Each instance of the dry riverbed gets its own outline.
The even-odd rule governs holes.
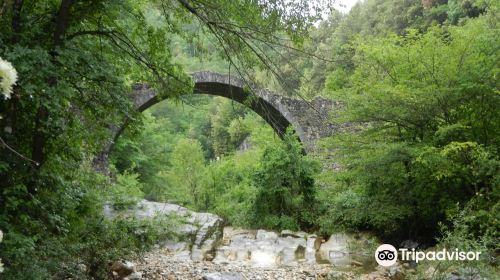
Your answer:
[[[120,214],[107,206],[104,213],[111,218],[123,215],[132,215],[139,218],[146,219],[161,215],[170,215],[174,214],[183,218],[184,222],[176,231],[183,237],[179,240],[166,240],[159,242],[157,248],[132,262],[115,262],[111,268],[111,278],[117,280],[251,280],[306,280],[311,279],[324,280],[379,280],[432,279],[435,274],[433,266],[426,269],[424,275],[416,275],[415,267],[409,263],[399,263],[387,268],[376,265],[373,254],[380,241],[366,233],[351,234],[341,233],[333,234],[327,238],[304,232],[255,230],[241,229],[223,226],[223,220],[218,216],[208,213],[197,213],[180,206],[173,204],[152,202],[144,200],[133,210]],[[442,279],[451,280],[484,280],[474,270],[471,278],[464,278],[452,268]],[[407,244],[405,249],[417,245]]]
[[[326,279],[332,270],[331,265],[323,264],[310,264],[298,265],[287,267],[256,267],[240,263],[228,263],[224,264],[204,261],[180,260],[171,252],[167,249],[159,249],[149,253],[141,260],[137,264],[137,271],[141,272],[142,279],[167,280],[182,280],[205,279],[209,280],[222,279],[232,280],[247,279],[253,279],[257,280],[272,279],[294,280],[303,279]]]

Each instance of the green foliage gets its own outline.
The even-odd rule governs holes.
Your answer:
[[[476,17],[483,13],[489,5],[491,5],[490,1],[476,0],[449,0],[448,3],[448,9],[447,14],[449,19],[451,23],[456,24],[462,19],[468,17]]]
[[[236,148],[236,147],[244,138],[245,134],[249,133],[244,131],[238,132],[245,129],[235,127],[240,124],[239,117],[243,117],[246,112],[249,110],[241,105],[237,106],[234,103],[224,102],[216,106],[217,114],[211,115],[211,132],[210,136],[215,155],[220,157],[221,156],[226,155]],[[240,133],[240,135],[236,134]]]
[[[164,201],[174,200],[197,209],[216,212],[233,224],[295,229],[321,227],[325,233],[340,229],[371,229],[393,239],[419,238],[432,242],[441,224],[442,243],[482,249],[491,257],[498,235],[499,136],[498,53],[498,1],[397,1],[367,0],[357,5],[348,16],[333,12],[329,19],[314,27],[322,1],[242,1],[222,0],[200,1],[74,1],[3,1],[0,8],[0,56],[13,64],[20,76],[9,100],[0,97],[0,138],[7,144],[0,147],[0,228],[6,234],[0,248],[6,279],[105,278],[107,262],[133,254],[166,233],[170,220],[147,226],[144,221],[102,220],[103,201],[111,197],[116,208],[128,208],[140,197]],[[192,91],[192,82],[183,69],[198,70],[207,66],[212,69],[233,71],[245,77],[255,75],[266,85],[312,98],[322,93],[344,102],[346,111],[337,122],[351,121],[357,133],[346,133],[330,140],[330,152],[340,172],[323,172],[319,178],[322,188],[317,191],[313,179],[317,169],[290,134],[282,144],[269,126],[240,106],[224,101],[184,96]],[[118,171],[114,184],[90,169],[92,159],[108,141],[110,128],[126,119],[130,127],[116,145],[112,160]],[[127,93],[134,83],[147,83],[164,98],[171,97],[184,101],[184,108],[165,102],[140,119],[134,112]],[[244,140],[252,147],[244,153],[237,150]],[[299,43],[300,51],[280,47]],[[313,34],[309,41],[302,36],[309,30]]]
[[[168,197],[174,201],[195,209],[203,209],[202,205],[204,200],[203,195],[203,190],[206,184],[206,171],[205,162],[201,145],[198,141],[189,139],[180,139],[174,149],[171,158],[172,168],[165,173],[160,173],[159,176],[166,182],[168,182]]]
[[[203,33],[201,40],[216,42],[218,51],[236,64],[259,65],[262,50],[252,48],[252,42],[279,42],[276,32],[288,32],[297,41],[312,23],[308,1],[290,4],[286,1],[260,2],[215,0],[202,2],[169,0],[149,1],[46,1],[2,1],[0,9],[0,57],[11,62],[18,73],[19,78],[10,99],[0,98],[0,206],[0,227],[5,234],[5,239],[0,248],[0,255],[6,266],[2,279],[52,279],[83,278],[102,279],[106,277],[105,268],[108,262],[125,256],[136,249],[138,243],[132,232],[138,225],[100,223],[103,200],[108,194],[104,189],[111,188],[117,201],[114,205],[122,209],[131,203],[125,199],[125,193],[155,193],[146,189],[151,185],[156,191],[161,183],[153,178],[164,169],[158,167],[171,163],[163,155],[174,150],[172,144],[162,146],[157,143],[176,143],[175,133],[161,133],[155,123],[146,121],[149,134],[138,143],[131,141],[121,146],[122,154],[114,159],[117,168],[122,172],[126,170],[130,172],[119,175],[114,186],[89,167],[95,155],[103,150],[110,139],[109,128],[119,126],[125,119],[133,130],[137,125],[137,117],[128,95],[134,83],[146,83],[160,93],[160,98],[178,97],[192,92],[193,85],[190,77],[174,57],[174,40],[190,38],[194,41]],[[89,270],[82,272],[75,271],[80,257]],[[194,134],[205,129],[206,122],[192,129]],[[241,32],[240,26],[261,32]],[[206,155],[209,159],[214,152],[206,149]],[[206,136],[200,143],[208,147]],[[124,157],[124,153],[130,153],[131,158]]]
[[[441,244],[450,248],[459,247],[469,251],[478,251],[482,252],[483,258],[492,264],[498,264],[498,256],[496,256],[495,249],[499,236],[499,192],[498,187],[490,193],[486,192],[477,193],[471,200],[462,205],[458,204],[448,212],[450,224],[441,224],[442,237],[440,239]]]
[[[138,174],[132,174],[125,172],[125,173],[116,175],[116,182],[111,188],[110,193],[112,205],[116,210],[122,210],[131,208],[136,205],[139,200],[143,198],[144,195],[141,189],[142,189],[141,183],[138,180]]]
[[[254,200],[257,192],[253,182],[253,173],[259,163],[263,149],[280,141],[270,126],[260,117],[243,106],[226,99],[194,95],[184,99],[184,105],[162,102],[145,113],[143,120],[143,130],[139,132],[127,131],[117,141],[112,158],[119,172],[126,174],[128,168],[139,174],[138,180],[147,200],[177,202],[193,209],[216,213],[233,225],[250,226]],[[238,151],[238,147],[244,139],[250,150]],[[224,153],[216,153],[217,148]],[[214,135],[225,135],[220,137],[214,137]]]
[[[46,279],[75,277],[81,279],[105,279],[109,261],[124,258],[136,257],[136,254],[151,247],[160,237],[173,236],[169,226],[174,224],[170,221],[151,221],[121,220],[109,221],[102,216],[103,201],[107,196],[101,191],[110,187],[107,179],[96,175],[94,171],[87,167],[65,173],[68,180],[64,181],[56,175],[51,181],[56,188],[49,190],[41,190],[36,197],[28,194],[26,188],[20,185],[16,188],[5,189],[2,195],[6,204],[1,213],[0,226],[5,232],[4,242],[0,246],[0,256],[5,262],[6,268],[1,279]],[[126,180],[134,181],[134,175],[119,180],[122,184]],[[51,177],[46,175],[45,180]],[[83,265],[87,268],[82,270]]]
[[[252,175],[257,166],[261,155],[261,151],[256,149],[252,149],[241,153],[237,153],[232,156],[225,157],[221,160],[213,162],[209,165],[209,173],[211,184],[207,186],[207,193],[210,203],[209,211],[216,213],[222,217],[230,224],[236,226],[242,226],[251,227],[251,217],[257,190],[253,184]]]
[[[210,180],[210,184],[207,186],[208,210],[221,216],[229,223],[235,226],[245,226],[249,227],[253,226],[252,219],[257,191],[254,181],[254,173],[258,166],[261,160],[263,151],[267,146],[278,144],[280,140],[269,125],[265,124],[263,120],[255,114],[247,114],[243,119],[239,118],[232,121],[232,124],[236,122],[250,131],[247,140],[250,147],[248,150],[238,151],[234,151],[230,154],[222,157],[218,160],[212,161],[208,167]]]
[[[231,146],[235,147],[241,143],[250,135],[251,131],[251,129],[241,116],[240,118],[234,119],[232,120],[227,130],[229,134]]]
[[[145,194],[146,198],[151,198],[150,193],[162,187],[162,184],[156,180],[156,175],[167,166],[170,166],[169,155],[174,148],[173,146],[178,139],[172,131],[176,129],[176,124],[172,123],[170,118],[159,117],[155,117],[149,112],[145,112],[142,121],[143,125],[139,131],[134,131],[133,127],[126,129],[115,145],[111,156],[111,160],[116,168],[121,173],[129,172],[140,174],[138,179]]]
[[[350,88],[331,92],[332,96],[343,101],[347,109],[339,121],[351,121],[359,124],[357,132],[348,132],[329,142],[343,167],[340,173],[325,180],[332,185],[327,193],[334,199],[324,201],[326,214],[321,220],[325,227],[333,229],[337,223],[348,229],[369,228],[388,238],[399,239],[413,238],[431,242],[438,232],[438,223],[446,221],[447,214],[458,203],[465,203],[480,193],[489,198],[498,186],[500,162],[498,155],[500,126],[498,122],[500,101],[497,88],[498,54],[495,50],[500,38],[495,23],[490,20],[492,15],[486,15],[469,21],[461,27],[431,28],[424,35],[412,30],[405,36],[376,37],[359,41],[356,50],[356,69],[350,79]]]
[[[438,263],[429,261],[421,263],[417,268],[417,274],[410,279],[422,279],[428,270],[434,271],[432,279],[442,279],[449,275],[450,271],[464,271],[465,269],[480,274],[482,277],[494,279],[499,274],[497,246],[499,238],[499,196],[498,187],[491,192],[482,192],[478,193],[469,201],[463,204],[458,203],[449,211],[447,223],[442,223],[440,226],[441,238],[440,236],[437,250],[444,248],[458,248],[464,251],[481,252],[480,257],[480,261],[472,261],[464,263],[463,261],[441,261]]]
[[[325,82],[325,89],[328,91],[335,91],[348,87],[348,82],[349,78],[347,73],[346,72],[346,71],[341,68],[340,68],[333,71],[329,74],[328,75]]]
[[[255,201],[254,226],[276,229],[290,229],[294,230],[308,228],[315,224],[315,188],[313,176],[318,172],[318,167],[316,163],[304,156],[301,144],[291,130],[289,129],[282,143],[268,147],[264,150],[259,167],[255,173],[254,178],[254,183],[258,190],[257,196]]]
[[[277,90],[289,94],[298,94],[310,100],[319,95],[328,95],[333,90],[341,89],[342,86],[349,87],[348,78],[356,67],[355,57],[356,51],[354,47],[356,40],[374,36],[383,37],[392,34],[405,35],[412,29],[422,33],[435,26],[462,24],[470,18],[475,18],[489,11],[498,11],[498,1],[483,0],[431,1],[365,0],[357,3],[347,15],[333,10],[328,18],[310,29],[310,36],[303,44],[303,49],[300,53],[293,50],[284,50],[275,57],[280,69],[279,85],[267,72],[259,74],[259,80]],[[324,87],[332,87],[326,91]]]

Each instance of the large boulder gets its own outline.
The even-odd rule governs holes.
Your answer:
[[[349,251],[349,244],[352,240],[352,238],[346,234],[333,234],[326,242],[322,244],[318,251],[317,257],[318,257],[320,261],[329,262],[335,265],[351,265],[351,255]]]
[[[194,241],[192,245],[191,256],[193,260],[212,260],[215,255],[215,250],[218,245],[222,239],[223,233],[223,220],[216,215],[208,213],[194,213],[196,214],[191,216],[190,222],[198,226],[198,229],[195,234]]]
[[[134,272],[125,278],[127,279],[125,280],[141,280],[142,278],[142,273],[140,272]]]
[[[174,230],[180,236],[181,242],[174,242],[167,240],[158,240],[166,247],[182,256],[188,256],[193,260],[211,260],[215,255],[215,249],[222,239],[223,229],[223,219],[216,215],[208,213],[197,213],[179,205],[167,203],[154,202],[146,200],[142,200],[132,209],[121,211],[114,210],[111,205],[107,204],[104,209],[104,213],[106,217],[111,218],[132,216],[141,219],[150,219],[159,216],[169,216],[174,215],[181,218],[182,224]]]
[[[305,238],[308,234],[304,232],[300,231],[298,232],[294,232],[290,230],[282,230],[280,236],[283,237],[290,237],[288,236],[295,238]]]

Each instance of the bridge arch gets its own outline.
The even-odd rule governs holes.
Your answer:
[[[222,96],[242,104],[248,107],[262,117],[273,129],[281,138],[285,134],[288,127],[292,126],[302,142],[306,142],[304,131],[292,113],[285,104],[284,99],[290,99],[290,98],[276,94],[268,90],[253,88],[252,93],[246,90],[245,82],[235,77],[206,71],[192,73],[193,81],[195,82],[193,94],[206,94],[216,96]],[[141,112],[162,101],[153,90],[146,85],[135,85],[132,94],[136,109]]]
[[[305,152],[314,151],[316,140],[325,137],[330,136],[343,129],[344,125],[330,124],[327,119],[331,112],[341,108],[340,103],[317,96],[312,102],[276,94],[271,91],[254,87],[249,91],[246,83],[242,80],[232,76],[206,71],[192,73],[194,83],[194,94],[206,94],[225,97],[245,105],[262,117],[273,129],[281,137],[286,133],[286,129],[291,126],[303,144]],[[153,89],[146,85],[137,84],[133,88],[131,97],[137,111],[141,113],[162,100]],[[102,151],[94,158],[94,168],[104,174],[109,174],[108,165],[108,156],[118,138],[126,127],[128,122],[126,119],[120,127],[111,127],[112,136]]]

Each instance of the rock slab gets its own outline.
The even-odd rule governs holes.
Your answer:
[[[216,249],[222,238],[224,220],[215,214],[205,213],[197,213],[179,205],[167,203],[154,202],[146,200],[141,200],[134,209],[119,211],[114,210],[111,205],[107,204],[104,208],[104,215],[108,218],[114,218],[122,216],[131,216],[140,219],[151,219],[158,216],[167,216],[174,215],[179,217],[185,222],[176,229],[176,231],[184,242],[174,242],[167,240],[161,240],[164,246],[177,253],[181,256],[186,256],[196,261],[207,260],[213,259]]]

